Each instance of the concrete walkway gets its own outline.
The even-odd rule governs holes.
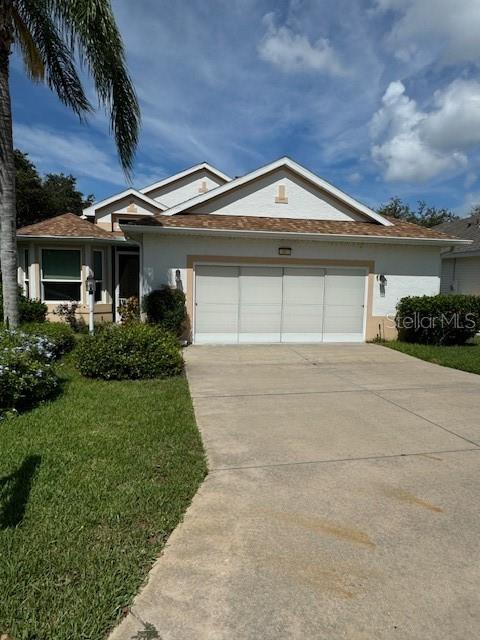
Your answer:
[[[156,565],[129,615],[112,635],[111,639],[158,638],[165,640],[230,640],[335,639],[467,640],[479,637],[480,621],[480,376],[438,367],[376,345],[252,346],[248,347],[191,347],[186,351],[187,371],[198,422],[208,452],[210,473]]]

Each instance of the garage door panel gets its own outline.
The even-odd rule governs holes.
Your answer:
[[[343,269],[327,268],[325,280],[324,342],[360,342],[364,340],[364,307],[365,285],[365,271],[361,269]]]
[[[324,269],[294,268],[285,268],[283,282],[283,304],[282,333],[281,338],[282,342],[322,342],[323,320],[324,290]]]
[[[282,268],[240,267],[239,295],[240,299],[239,322],[239,342],[245,343],[252,342],[280,342],[280,334],[282,299]]]
[[[283,297],[284,305],[319,305],[323,306],[324,288],[324,279],[325,269],[293,268],[284,268],[283,290]]]
[[[331,269],[327,269],[325,284],[326,305],[336,305],[340,304],[361,305],[364,303],[364,286],[365,272],[359,269],[355,270],[351,269]]]
[[[239,267],[209,266],[198,266],[196,270],[196,283],[195,296],[196,300],[195,313],[195,340],[198,344],[221,343],[236,343],[238,331],[238,281]]]
[[[196,270],[196,299],[197,303],[214,303],[221,300],[223,303],[238,304],[238,284],[237,280],[239,272],[239,267],[198,266]]]

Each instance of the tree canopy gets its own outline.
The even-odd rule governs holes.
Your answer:
[[[94,200],[93,194],[85,196],[76,188],[76,178],[70,174],[58,173],[49,173],[42,177],[33,162],[29,159],[28,154],[16,149],[14,153],[16,181],[16,195],[17,227],[35,223],[50,217],[69,212],[80,215],[85,207],[89,206]]]
[[[429,228],[450,220],[458,219],[458,216],[446,208],[438,208],[434,206],[429,206],[422,200],[418,201],[416,210],[411,208],[409,204],[404,202],[398,197],[392,197],[387,203],[382,205],[376,209],[377,213],[424,226]]]

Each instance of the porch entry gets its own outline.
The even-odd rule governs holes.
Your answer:
[[[139,252],[116,251],[116,268],[115,270],[117,275],[116,280],[116,314],[117,322],[119,319],[118,308],[122,303],[126,301],[131,297],[135,297],[139,298]]]
[[[364,342],[366,270],[362,268],[320,267],[277,267],[196,265],[195,290],[194,340],[196,344],[328,342]]]

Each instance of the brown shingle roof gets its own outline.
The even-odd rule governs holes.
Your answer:
[[[468,252],[477,253],[480,251],[480,215],[477,212],[469,217],[448,221],[434,227],[437,231],[441,231],[450,235],[454,234],[456,236],[464,239],[468,239],[474,241],[469,245],[458,246],[448,254],[453,255],[459,253],[464,253]]]
[[[105,230],[91,222],[87,221],[72,213],[67,213],[51,218],[42,221],[31,225],[25,226],[17,230],[17,236],[21,237],[25,236],[32,237],[56,237],[113,239],[117,238],[114,234]]]
[[[456,238],[443,232],[391,218],[392,226],[384,226],[375,222],[368,222],[325,220],[261,217],[234,215],[204,214],[177,214],[172,216],[162,215],[157,215],[134,222],[135,225],[158,226],[172,228],[189,228],[211,230],[229,230],[318,234],[405,238],[435,239],[446,240]]]

